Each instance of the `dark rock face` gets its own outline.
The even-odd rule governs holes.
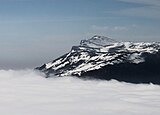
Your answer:
[[[160,84],[160,43],[149,43],[141,42],[137,43],[131,42],[117,42],[117,41],[110,38],[105,37],[101,36],[95,36],[88,40],[82,40],[79,46],[73,46],[70,52],[51,62],[36,68],[37,69],[43,72],[49,77],[53,74],[59,76],[76,76],[82,78],[86,78],[86,77],[90,78],[103,79],[107,80],[114,79],[121,81],[129,82],[134,83],[149,83]]]
[[[152,55],[148,56],[145,60],[147,61],[138,64],[132,63],[123,63],[112,65],[105,66],[97,70],[94,70],[83,73],[81,76],[86,77],[86,76],[90,78],[106,79],[107,80],[115,79],[119,81],[122,81],[134,83],[149,83],[160,84],[160,53],[159,51],[156,55]]]

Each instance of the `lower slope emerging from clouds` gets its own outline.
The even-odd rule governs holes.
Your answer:
[[[59,115],[86,115],[90,114],[95,115],[115,115],[119,114],[128,115],[133,115],[137,114],[142,115],[160,115],[159,107],[160,109],[160,86],[151,84],[132,84],[110,80],[112,81],[100,80],[85,80],[79,79],[75,77],[54,77],[45,79],[43,74],[35,72],[31,70],[25,70],[17,71],[11,70],[7,71],[5,70],[0,70],[0,111],[2,115],[54,115],[52,114]]]

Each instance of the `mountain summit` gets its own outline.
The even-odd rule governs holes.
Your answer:
[[[108,44],[118,42],[115,40],[104,36],[100,36],[96,35],[91,38],[87,40],[81,40],[80,45],[83,46],[92,46],[90,47],[97,46],[104,46]]]
[[[73,46],[70,52],[54,60],[53,61],[36,68],[37,69],[43,72],[49,77],[53,74],[57,76],[72,76],[85,77],[103,79],[109,80],[112,79],[116,79],[116,80],[129,82],[136,83],[153,83],[160,84],[160,73],[159,69],[160,65],[160,43],[156,42],[120,42],[110,38],[96,35],[91,38],[87,40],[81,40],[80,45],[76,46]]]

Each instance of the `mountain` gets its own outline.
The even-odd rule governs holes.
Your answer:
[[[36,69],[41,71],[45,73],[48,77],[52,76],[52,74],[58,76],[76,76],[84,78],[86,77],[90,78],[107,79],[105,80],[115,79],[121,81],[136,83],[151,83],[160,84],[160,43],[156,42],[120,42],[110,38],[96,35],[91,38],[87,40],[81,40],[80,45],[76,46],[73,46],[70,52],[54,60],[53,61],[36,68]]]

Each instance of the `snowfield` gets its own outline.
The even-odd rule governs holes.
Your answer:
[[[125,115],[160,115],[160,86],[151,84],[131,84],[117,81],[113,80],[109,81],[95,80],[84,80],[72,77],[61,77],[49,78],[47,79],[43,77],[43,74],[35,72],[31,70],[22,70],[18,71],[12,70],[0,70],[0,114],[3,115],[120,115],[118,114]]]

